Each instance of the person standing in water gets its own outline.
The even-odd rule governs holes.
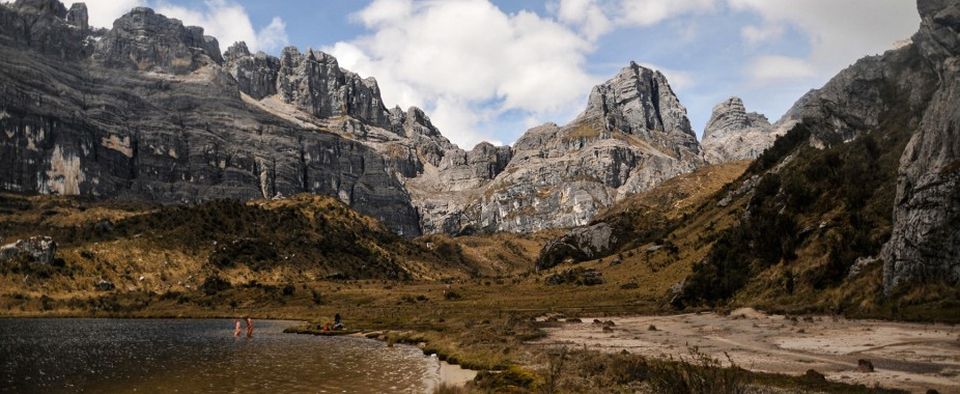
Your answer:
[[[252,338],[253,336],[254,327],[253,323],[253,319],[249,317],[246,318],[247,338]]]
[[[237,318],[236,320],[235,318],[235,327],[234,336],[236,337],[240,337],[241,335],[242,330],[241,329],[241,319]]]

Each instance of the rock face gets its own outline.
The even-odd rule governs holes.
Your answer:
[[[894,227],[891,239],[885,246],[881,255],[884,262],[884,287],[888,293],[900,285],[920,281],[941,281],[955,285],[960,283],[960,109],[960,9],[960,5],[956,1],[934,0],[922,0],[918,2],[922,21],[920,30],[913,38],[914,44],[922,57],[928,62],[938,78],[939,84],[932,96],[920,123],[920,129],[914,134],[901,158],[894,212]]]
[[[203,29],[199,27],[185,27],[180,21],[157,14],[150,8],[139,7],[134,9],[114,22],[113,28],[106,34],[98,44],[93,57],[108,67],[112,67],[143,71],[157,71],[178,74],[189,73],[210,62],[222,63],[222,58],[216,39],[203,35]]]
[[[770,124],[764,115],[754,112],[747,112],[741,99],[737,97],[731,97],[714,107],[711,117],[704,130],[702,142],[705,160],[712,164],[756,158],[778,138],[785,130],[779,129]]]

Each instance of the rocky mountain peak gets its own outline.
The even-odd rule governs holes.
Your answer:
[[[731,97],[716,105],[713,109],[711,117],[707,124],[702,137],[706,139],[712,136],[718,136],[728,132],[744,130],[750,128],[761,128],[770,127],[771,125],[765,115],[754,112],[748,113],[742,101],[739,97]]]
[[[604,120],[608,129],[618,129],[626,133],[636,134],[644,130],[695,135],[686,114],[686,109],[682,106],[662,73],[639,65],[632,61],[629,65],[621,70],[615,77],[593,88],[588,99],[588,106],[582,117],[598,117]]]
[[[144,71],[156,71],[179,74],[192,72],[205,64],[222,62],[222,58],[217,40],[212,37],[203,35],[203,28],[194,26],[186,27],[179,20],[165,17],[146,7],[137,7],[115,21],[113,27],[103,38],[98,45],[93,57],[106,66]]]
[[[83,3],[74,3],[64,16],[67,23],[82,30],[89,30],[88,17],[89,19],[88,12],[86,5]]]
[[[40,14],[46,14],[54,16],[61,19],[65,18],[67,14],[67,10],[63,4],[58,0],[17,0],[14,4],[15,7],[24,12],[30,12]]]

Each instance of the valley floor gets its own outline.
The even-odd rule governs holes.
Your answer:
[[[960,327],[940,324],[922,324],[867,320],[853,320],[829,316],[811,316],[800,319],[781,315],[768,315],[749,308],[741,308],[726,316],[714,313],[703,313],[661,316],[635,316],[598,319],[608,325],[585,318],[546,329],[548,336],[534,343],[550,347],[584,347],[610,353],[625,351],[642,356],[677,359],[689,356],[689,348],[695,347],[705,354],[737,365],[752,371],[800,375],[811,369],[824,374],[828,380],[872,387],[876,385],[919,392],[934,388],[944,393],[960,392]],[[868,360],[875,369],[872,373],[858,370],[858,360]]]

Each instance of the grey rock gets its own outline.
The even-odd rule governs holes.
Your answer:
[[[176,74],[190,73],[205,65],[223,61],[216,41],[205,38],[202,27],[185,27],[179,20],[171,19],[156,13],[151,8],[139,7],[132,10],[115,21],[113,27],[98,43],[93,57],[107,67],[121,68],[133,70],[162,72]]]
[[[86,5],[83,3],[74,3],[65,15],[65,19],[68,24],[83,30],[89,30],[88,17],[89,19],[88,12]]]
[[[37,236],[19,240],[10,244],[0,246],[0,261],[20,259],[41,264],[52,265],[56,257],[57,245],[55,241],[49,236]]]
[[[637,135],[657,147],[669,150],[685,148],[698,153],[700,148],[686,114],[686,109],[682,106],[662,73],[639,65],[631,61],[628,67],[623,68],[617,76],[610,80],[593,88],[589,96],[587,110],[579,117],[584,120],[596,120],[608,131],[616,130],[628,134]]]
[[[601,222],[593,225],[574,229],[562,237],[554,240],[545,245],[540,252],[536,266],[536,270],[549,269],[565,261],[576,262],[591,260],[609,255],[617,241],[614,230],[609,224]]]
[[[27,48],[45,55],[58,58],[62,60],[74,60],[87,57],[93,50],[92,45],[85,39],[88,32],[68,24],[66,20],[67,14],[66,8],[57,0],[19,0],[12,4],[0,4],[0,43],[9,47],[23,49]]]
[[[280,65],[279,59],[260,52],[255,55],[251,55],[244,42],[239,42],[227,49],[225,60],[225,67],[238,83],[241,91],[257,100],[276,94],[276,83]]]
[[[277,78],[277,91],[284,101],[306,110],[313,115],[322,118],[336,116],[352,116],[376,126],[387,128],[391,126],[389,113],[381,100],[379,88],[374,78],[361,79],[358,75],[340,68],[336,59],[332,56],[319,51],[309,50],[303,55],[294,47],[288,47],[283,50],[280,60],[280,67]]]
[[[960,282],[960,185],[960,76],[960,4],[954,1],[920,0],[918,6],[922,20],[920,30],[912,39],[919,53],[932,67],[939,81],[920,122],[920,128],[912,137],[900,160],[892,237],[884,247],[881,256],[884,262],[884,289],[888,294],[900,286],[918,282],[943,282],[956,285]]]
[[[102,279],[98,279],[95,285],[95,288],[100,291],[111,291],[115,289],[115,287],[114,283],[108,280]]]
[[[755,159],[779,137],[783,132],[771,125],[764,115],[754,112],[747,112],[741,99],[737,97],[731,97],[714,107],[711,117],[704,130],[702,142],[705,160],[711,164],[715,164],[740,160]]]

